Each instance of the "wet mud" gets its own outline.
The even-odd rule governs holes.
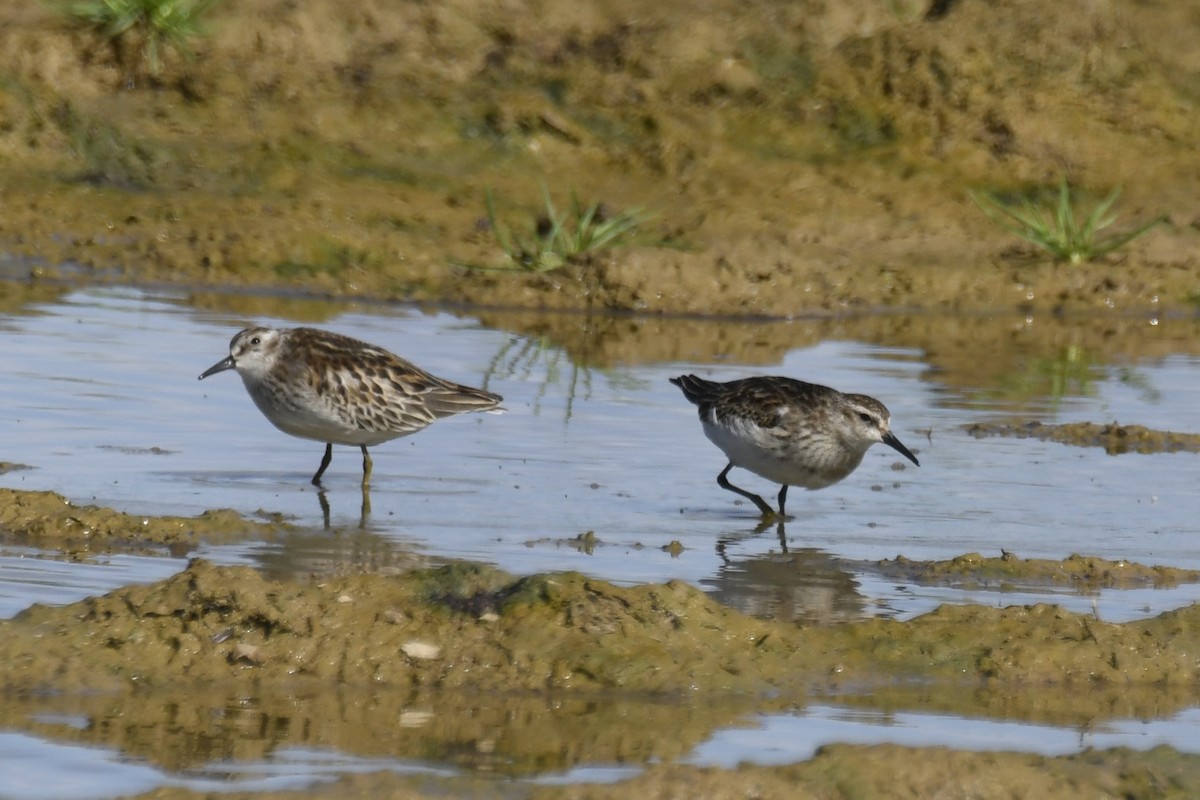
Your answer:
[[[989,436],[1001,436],[1015,438],[1033,438],[1081,447],[1102,447],[1107,454],[1141,453],[1200,452],[1200,434],[1153,430],[1140,425],[1099,424],[1086,422],[1050,425],[1034,421],[1018,425],[1002,423],[975,423],[966,428],[968,433],[978,438]]]
[[[849,683],[861,686],[915,679],[1069,686],[1116,684],[1194,685],[1200,668],[1189,655],[1200,642],[1200,607],[1185,608],[1145,620],[1114,624],[1045,604],[1004,608],[945,606],[908,622],[875,619],[833,626],[799,626],[748,617],[719,604],[695,588],[679,583],[624,588],[570,573],[515,578],[490,569],[461,564],[395,576],[345,575],[310,581],[269,580],[250,568],[222,567],[194,560],[184,572],[153,585],[125,588],[63,608],[34,607],[0,626],[0,640],[9,656],[0,669],[0,681],[8,691],[109,690],[230,681],[286,686],[313,680],[341,685],[494,691],[709,693],[809,692]]]
[[[1086,591],[1109,588],[1167,588],[1200,581],[1200,571],[1156,565],[1150,566],[1075,554],[1063,560],[1023,559],[1007,551],[1000,556],[985,557],[977,553],[966,554],[947,561],[913,561],[902,556],[870,564],[885,576],[924,583],[947,583],[965,587],[1057,585],[1074,587]]]
[[[1200,645],[1200,607],[1117,625],[1046,604],[1002,609],[946,606],[908,622],[877,620],[807,627],[745,616],[680,583],[623,588],[572,573],[517,578],[486,568],[460,564],[399,574],[272,580],[251,569],[194,561],[178,575],[148,586],[124,588],[62,608],[34,607],[0,624],[6,725],[56,739],[114,747],[168,770],[184,770],[228,759],[264,759],[284,747],[331,747],[348,756],[420,759],[432,753],[476,774],[537,775],[579,764],[669,762],[682,756],[714,733],[751,715],[796,709],[822,696],[882,709],[908,709],[1091,727],[1109,719],[1160,715],[1191,706],[1200,676],[1193,654]],[[1171,776],[1188,784],[1200,780],[1194,758],[1165,749],[1141,754],[1118,751],[1056,759],[1001,753],[958,753],[938,748],[833,746],[794,767],[725,770],[659,765],[614,786],[524,787],[530,797],[606,797],[694,791],[721,797],[752,775],[768,793],[803,787],[819,793],[835,773],[857,774],[859,797],[893,796],[863,764],[909,763],[895,775],[918,796],[980,770],[971,796],[1053,796],[1070,774],[1086,786],[1129,787]],[[336,784],[348,797],[369,787],[374,796],[399,796],[413,787],[407,777],[346,777]],[[493,797],[496,784],[450,777],[434,791],[466,790]],[[61,725],[59,708],[94,720],[85,727]],[[162,789],[149,797],[188,797],[187,791]]]
[[[208,510],[197,517],[139,516],[92,505],[78,505],[54,492],[31,492],[0,488],[0,540],[35,547],[75,554],[113,552],[169,551],[185,554],[203,542],[215,543],[250,540],[270,541],[293,529],[280,518],[267,522],[250,520],[230,509]]]
[[[236,287],[285,287],[332,296],[465,302],[483,305],[746,315],[843,314],[872,309],[1193,312],[1200,211],[1196,204],[1195,61],[1190,7],[1114,2],[1080,12],[1021,0],[1002,4],[888,7],[876,4],[721,7],[560,4],[530,15],[519,7],[452,2],[435,10],[371,0],[348,12],[339,4],[252,0],[219,8],[193,59],[175,59],[155,78],[129,53],[69,28],[43,3],[19,0],[0,9],[0,99],[6,204],[0,247],[22,275]],[[1117,230],[1163,215],[1165,222],[1115,255],[1074,267],[1051,263],[987,220],[967,197],[976,188],[1010,197],[1052,190],[1062,175],[1072,180],[1084,210],[1121,185]],[[642,208],[654,215],[634,244],[549,274],[494,273],[460,266],[504,263],[485,216],[484,189],[494,189],[501,220],[520,231],[534,229],[544,184],[562,207],[572,194],[615,211]]]
[[[224,4],[194,56],[151,78],[118,50],[70,28],[38,0],[15,0],[0,7],[0,269],[0,309],[12,313],[59,298],[73,282],[143,282],[191,288],[193,305],[321,323],[324,314],[300,295],[449,307],[562,348],[576,372],[665,359],[774,365],[791,349],[838,337],[919,350],[948,388],[1020,408],[1086,388],[1100,365],[1200,350],[1194,327],[1200,228],[1195,16],[1189,4],[1108,2],[1084,9],[1022,0],[1000,3],[726,5],[541,3],[500,5],[258,0]],[[745,715],[858,692],[877,706],[1089,725],[1110,718],[1149,717],[1195,705],[1200,614],[1195,607],[1118,625],[1046,605],[1006,608],[946,607],[913,620],[799,625],[742,614],[683,584],[622,588],[574,574],[515,577],[468,564],[418,571],[260,572],[196,562],[174,578],[56,609],[35,607],[0,625],[5,725],[62,740],[110,745],[170,769],[265,755],[284,745],[332,747],[347,754],[432,758],[518,777],[581,764],[669,762]],[[1200,794],[1200,764],[1174,750],[1088,752],[1071,757],[833,745],[799,765],[723,770],[659,763],[616,785],[499,786],[491,779],[354,775],[303,792],[229,793],[262,798],[302,796],[757,797],[1182,797]],[[3,540],[71,554],[146,549],[187,553],[199,542],[296,536],[283,519],[249,520],[223,509],[192,518],[148,518],[70,502],[57,494],[3,491],[0,530]],[[966,197],[974,189],[1012,198],[1053,188],[1065,175],[1087,208],[1120,185],[1117,228],[1162,215],[1165,221],[1118,253],[1081,265],[1055,264],[991,224]],[[494,189],[501,217],[516,228],[536,225],[543,185],[562,206],[569,196],[654,214],[635,243],[550,274],[526,275],[469,269],[503,260],[484,214],[484,189]],[[1046,583],[1117,588],[1195,581],[1193,572],[1076,556],[1058,563],[970,554],[945,563],[880,562],[878,570],[912,580],[980,585]],[[1195,450],[1195,435],[1102,424],[980,427],[975,435],[1035,435],[1112,452]],[[43,721],[58,708],[97,721],[83,728]],[[539,352],[499,353],[497,371]],[[188,799],[198,793],[167,787],[147,796]],[[564,546],[604,546],[586,535]]]

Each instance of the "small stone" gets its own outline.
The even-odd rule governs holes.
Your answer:
[[[433,712],[425,710],[415,710],[409,709],[401,712],[398,719],[399,726],[405,728],[412,728],[424,726],[433,720],[436,716]]]
[[[243,643],[239,643],[235,647],[230,656],[230,661],[246,663],[253,665],[260,665],[264,663],[266,659],[259,646]]]
[[[407,656],[414,659],[423,660],[431,660],[439,658],[441,648],[436,645],[414,640],[403,644],[400,649]]]

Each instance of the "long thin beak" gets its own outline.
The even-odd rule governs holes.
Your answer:
[[[915,466],[920,466],[918,459],[904,446],[896,436],[889,431],[882,438],[882,442],[888,445],[896,450],[913,462]]]
[[[198,380],[201,380],[214,374],[231,369],[235,368],[236,365],[233,356],[231,355],[213,365],[199,375]]]

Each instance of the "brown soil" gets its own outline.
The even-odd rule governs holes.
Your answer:
[[[884,560],[872,566],[884,574],[899,579],[921,582],[952,582],[959,585],[980,586],[1035,585],[1065,585],[1088,591],[1094,591],[1101,588],[1172,587],[1184,583],[1200,582],[1200,571],[1160,566],[1147,566],[1125,561],[1113,561],[1103,558],[1074,555],[1060,561],[1041,559],[1021,559],[1006,551],[1002,556],[988,558],[976,553],[966,554],[947,561],[931,562],[914,561],[901,556],[893,560]]]
[[[1019,405],[1058,386],[1087,383],[1092,364],[1198,350],[1194,326],[1170,323],[1195,311],[1200,227],[1199,55],[1195,4],[1166,2],[828,3],[516,3],[250,0],[220,4],[192,60],[173,59],[151,78],[135,53],[72,29],[39,0],[11,0],[0,8],[0,261],[0,310],[56,298],[64,280],[165,282],[195,288],[195,304],[308,319],[320,314],[302,300],[227,295],[245,289],[357,299],[467,304],[486,323],[561,343],[578,370],[658,359],[777,361],[787,350],[837,335],[921,350],[946,386]],[[574,575],[514,578],[465,566],[393,576],[358,574],[289,580],[197,562],[176,578],[0,623],[7,726],[112,746],[173,768],[290,744],[421,758],[459,746],[465,764],[532,773],[584,763],[668,762],[747,713],[800,704],[807,695],[870,686],[872,702],[1081,725],[1112,717],[1151,716],[1194,705],[1200,612],[1193,608],[1119,626],[1052,607],[946,608],[912,621],[801,627],[743,616],[680,584],[623,589]],[[1071,758],[832,746],[800,766],[723,770],[661,764],[617,786],[527,787],[382,775],[352,776],[303,796],[409,797],[415,793],[555,797],[906,797],[1195,796],[1200,785],[1196,759],[1170,751],[1089,753]],[[0,525],[10,539],[74,553],[276,534],[286,526],[218,511],[194,518],[141,519],[35,492],[2,497]],[[1162,214],[1167,220],[1117,254],[1078,266],[1051,263],[987,220],[966,196],[972,188],[1011,196],[1052,189],[1065,175],[1088,206],[1121,185],[1117,229]],[[561,207],[571,197],[655,214],[636,243],[545,275],[487,272],[460,265],[504,263],[484,217],[484,189],[494,190],[503,220],[520,229],[534,225],[544,183]],[[1043,577],[1118,586],[1131,566],[1085,560],[1051,564],[966,558],[944,565],[893,565],[937,579],[1000,581]],[[110,703],[123,723],[63,731],[36,713],[60,704]],[[649,311],[663,316],[531,315],[537,308]],[[786,325],[715,324],[706,314],[786,318]],[[657,707],[626,700],[649,690],[674,699]],[[408,723],[428,725],[426,738],[396,739]],[[992,310],[1021,312],[1024,324],[988,317]],[[1049,311],[1090,314],[1067,325]],[[231,717],[264,735],[239,736]],[[155,798],[196,796],[165,788]],[[867,313],[918,309],[920,316]]]
[[[29,492],[0,488],[0,540],[15,541],[25,545],[77,554],[162,548],[185,553],[201,542],[224,542],[251,539],[267,542],[292,529],[279,518],[269,522],[251,521],[229,509],[209,510],[195,518],[142,516],[132,515],[97,506],[77,506],[55,492]]]
[[[1020,425],[1001,423],[976,423],[967,427],[967,432],[978,438],[994,435],[1018,438],[1035,438],[1077,446],[1101,447],[1111,456],[1125,453],[1200,452],[1200,434],[1153,430],[1139,425],[1076,423],[1049,425],[1037,422],[1030,422]]]
[[[119,49],[71,29],[38,0],[15,0],[0,10],[0,147],[5,204],[0,249],[36,275],[76,274],[60,264],[82,264],[85,278],[293,288],[333,295],[448,300],[523,307],[618,308],[668,312],[780,315],[887,307],[936,309],[1011,308],[1139,311],[1192,310],[1199,231],[1196,13],[1190,4],[1105,2],[1080,9],[1033,2],[951,3],[931,17],[921,3],[695,5],[672,0],[650,8],[631,2],[483,6],[455,0],[437,6],[269,0],[222,4],[192,60],[172,59],[159,77],[147,77],[133,47]],[[1115,256],[1074,268],[1033,257],[966,199],[969,188],[1009,192],[1054,185],[1066,175],[1091,202],[1122,185],[1118,229],[1163,213],[1168,221]],[[481,224],[484,188],[495,189],[503,218],[518,228],[532,227],[544,182],[562,206],[572,192],[617,210],[643,207],[656,215],[640,244],[551,275],[526,276],[465,270],[454,263],[500,264],[500,252]]]
[[[0,640],[8,657],[0,667],[0,683],[10,691],[158,689],[249,680],[261,689],[333,682],[346,688],[379,686],[486,691],[756,693],[769,689],[794,695],[844,684],[888,684],[918,676],[971,684],[988,677],[994,685],[1085,686],[1195,686],[1200,668],[1189,655],[1200,642],[1200,608],[1187,608],[1144,621],[1115,624],[1045,605],[1001,609],[947,606],[908,622],[870,620],[835,626],[797,626],[743,616],[682,583],[622,588],[571,573],[515,579],[486,568],[459,565],[395,575],[339,575],[316,580],[271,580],[248,568],[219,568],[197,560],[183,572],[157,584],[126,588],[64,608],[35,607],[0,625]]]
[[[197,560],[178,576],[59,608],[35,607],[0,625],[6,724],[57,738],[113,747],[175,771],[225,758],[263,759],[280,747],[331,747],[347,754],[421,759],[426,752],[463,752],[462,765],[517,777],[584,764],[676,760],[716,731],[752,714],[788,710],[814,696],[852,692],[864,705],[1078,725],[1164,713],[1191,706],[1199,676],[1193,654],[1200,645],[1200,608],[1193,607],[1144,621],[1114,624],[1044,605],[1012,608],[945,607],[906,623],[876,620],[833,626],[797,626],[742,616],[683,584],[621,588],[572,573],[515,579],[490,569],[459,565],[392,576],[346,575],[317,579],[271,580],[248,568],[219,568]],[[939,787],[976,796],[1055,796],[1066,777],[1114,793],[1179,772],[1187,786],[1200,781],[1193,758],[1163,750],[1156,755],[1115,752],[1061,759],[1022,755],[954,753],[941,749],[828,747],[811,761],[788,768],[737,771],[660,766],[621,786],[638,792],[725,794],[749,775],[773,797],[791,784],[816,796],[890,797],[886,784],[899,780],[913,798]],[[408,778],[344,778],[345,797],[369,785],[376,796],[403,796]],[[119,707],[122,725],[61,726],[57,708],[104,719]],[[617,788],[576,786],[527,796],[616,796]],[[494,796],[497,785],[473,784],[480,796]],[[827,794],[853,776],[854,792]],[[156,797],[191,796],[164,789]],[[473,782],[458,778],[439,790]]]

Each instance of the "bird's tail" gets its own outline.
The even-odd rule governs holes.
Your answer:
[[[679,387],[687,399],[694,404],[699,404],[712,395],[713,391],[719,384],[699,377],[693,374],[689,374],[669,379],[671,383]]]
[[[499,395],[477,388],[454,384],[444,390],[431,392],[425,396],[426,407],[437,417],[442,417],[471,412],[504,413],[506,409],[499,406],[503,398]]]

